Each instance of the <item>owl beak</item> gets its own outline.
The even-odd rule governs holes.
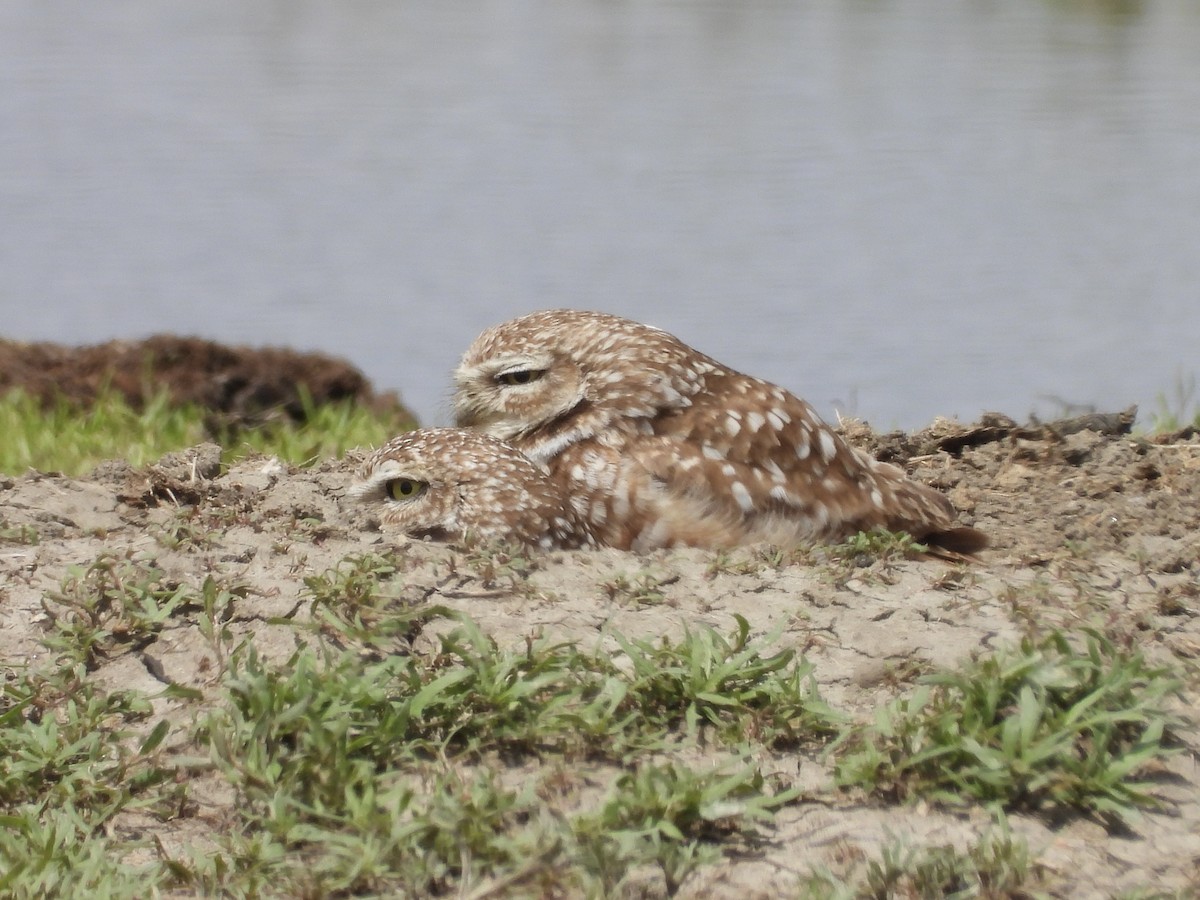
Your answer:
[[[486,430],[487,426],[499,421],[500,417],[493,411],[482,410],[477,407],[464,405],[458,408],[455,415],[455,423],[457,427]]]

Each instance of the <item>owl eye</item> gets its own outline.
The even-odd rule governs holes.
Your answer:
[[[525,385],[538,380],[544,375],[546,370],[528,369],[530,370],[521,370],[503,373],[495,377],[496,381],[501,384],[511,386]]]
[[[408,500],[420,495],[428,486],[427,482],[406,478],[397,478],[386,481],[386,487],[387,495],[394,500]]]

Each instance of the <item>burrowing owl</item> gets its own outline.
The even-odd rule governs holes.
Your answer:
[[[563,485],[579,516],[602,544],[640,550],[664,546],[726,547],[756,541],[793,545],[839,538],[876,527],[901,530],[948,549],[971,553],[987,543],[980,532],[960,526],[949,500],[934,489],[908,479],[902,471],[846,444],[804,401],[776,385],[731,370],[661,330],[608,314],[568,310],[532,313],[488,329],[467,350],[456,372],[455,410],[458,424],[502,438],[548,468]]]
[[[402,434],[378,449],[364,462],[348,495],[377,509],[382,523],[397,526],[407,534],[439,540],[458,540],[469,534],[488,540],[501,539],[549,549],[573,547],[591,543],[557,483],[539,465],[514,448],[486,434],[450,428],[429,428]]]

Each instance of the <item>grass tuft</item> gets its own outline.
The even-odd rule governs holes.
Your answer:
[[[606,895],[614,893],[638,866],[653,864],[659,868],[666,883],[666,893],[673,897],[686,877],[701,865],[713,862],[723,855],[722,845],[734,838],[751,842],[758,837],[757,824],[769,823],[778,808],[796,799],[800,791],[793,789],[774,792],[767,789],[766,780],[758,769],[749,765],[731,773],[720,769],[699,773],[676,763],[641,766],[621,776],[598,812],[581,816],[572,823],[577,852],[587,871],[602,883]]]
[[[844,786],[858,786],[890,800],[921,796],[950,806],[976,800],[1010,809],[1092,812],[1119,819],[1155,802],[1138,773],[1170,753],[1165,736],[1175,721],[1163,704],[1181,685],[1169,671],[1148,666],[1140,653],[1117,648],[1100,634],[1089,632],[1084,648],[1078,651],[1058,632],[1040,641],[1024,640],[1017,650],[988,656],[957,672],[923,676],[918,691],[879,710],[873,723],[846,732],[835,749],[837,781]]]
[[[1168,433],[1179,431],[1186,427],[1200,428],[1200,401],[1197,397],[1197,378],[1195,374],[1184,376],[1181,371],[1176,377],[1169,400],[1166,393],[1161,393],[1158,397],[1157,409],[1151,415],[1148,430],[1151,434]]]
[[[800,897],[815,900],[853,899],[861,897],[914,898],[987,898],[991,900],[1020,900],[1041,895],[1039,889],[1046,884],[1043,869],[1033,858],[1025,841],[1013,833],[1002,815],[997,824],[976,843],[962,852],[948,845],[918,848],[896,838],[882,848],[877,859],[852,859],[840,874],[825,868],[814,870],[801,884]]]

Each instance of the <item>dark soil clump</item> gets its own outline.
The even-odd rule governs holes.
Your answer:
[[[415,418],[394,393],[376,393],[365,376],[348,362],[323,354],[298,352],[284,348],[232,346],[192,337],[156,335],[141,341],[111,341],[103,344],[77,347],[49,343],[28,343],[0,340],[0,394],[18,387],[47,405],[62,402],[85,409],[105,390],[113,390],[139,409],[165,389],[172,404],[194,405],[210,412],[214,426],[232,431],[284,418],[303,423],[310,407],[344,400],[415,423]]]

